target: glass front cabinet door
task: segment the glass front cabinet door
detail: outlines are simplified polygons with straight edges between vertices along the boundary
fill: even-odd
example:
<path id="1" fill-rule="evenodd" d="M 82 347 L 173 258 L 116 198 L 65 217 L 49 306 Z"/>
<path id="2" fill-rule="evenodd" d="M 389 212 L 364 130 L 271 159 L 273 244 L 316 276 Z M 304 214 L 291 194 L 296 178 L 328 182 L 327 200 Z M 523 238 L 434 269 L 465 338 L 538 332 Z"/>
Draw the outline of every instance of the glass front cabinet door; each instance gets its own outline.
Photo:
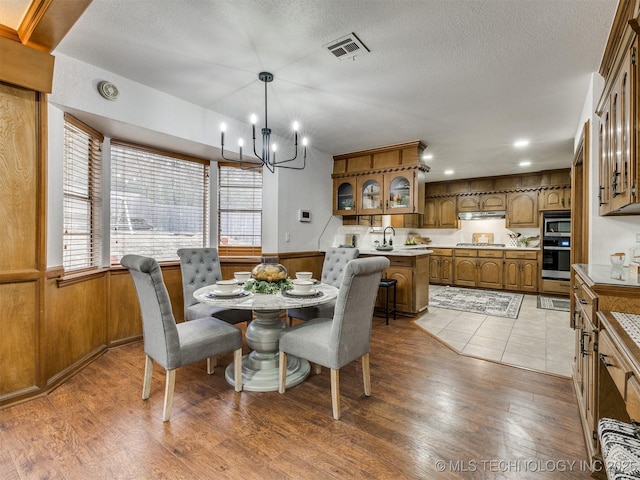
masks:
<path id="1" fill-rule="evenodd" d="M 416 207 L 416 196 L 415 189 L 416 185 L 415 176 L 416 172 L 400 172 L 392 174 L 385 174 L 385 189 L 386 195 L 384 208 L 386 214 L 404 214 L 415 213 L 419 211 Z"/>
<path id="2" fill-rule="evenodd" d="M 383 213 L 383 191 L 382 193 L 383 180 L 382 175 L 369 175 L 367 176 L 358 177 L 358 197 L 359 201 L 358 206 L 358 214 L 363 215 L 374 215 Z"/>
<path id="3" fill-rule="evenodd" d="M 356 182 L 355 178 L 341 178 L 339 179 L 334 179 L 334 214 L 339 215 L 356 215 Z"/>

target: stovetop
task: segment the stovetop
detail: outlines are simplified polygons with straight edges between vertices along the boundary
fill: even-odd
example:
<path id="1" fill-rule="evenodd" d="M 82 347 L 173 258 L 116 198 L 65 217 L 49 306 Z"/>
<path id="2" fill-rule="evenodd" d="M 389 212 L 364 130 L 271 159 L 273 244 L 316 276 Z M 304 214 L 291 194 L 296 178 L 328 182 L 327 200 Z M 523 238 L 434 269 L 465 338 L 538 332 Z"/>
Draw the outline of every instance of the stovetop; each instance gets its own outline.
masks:
<path id="1" fill-rule="evenodd" d="M 493 243 L 457 243 L 456 246 L 463 247 L 505 247 L 505 244 Z"/>

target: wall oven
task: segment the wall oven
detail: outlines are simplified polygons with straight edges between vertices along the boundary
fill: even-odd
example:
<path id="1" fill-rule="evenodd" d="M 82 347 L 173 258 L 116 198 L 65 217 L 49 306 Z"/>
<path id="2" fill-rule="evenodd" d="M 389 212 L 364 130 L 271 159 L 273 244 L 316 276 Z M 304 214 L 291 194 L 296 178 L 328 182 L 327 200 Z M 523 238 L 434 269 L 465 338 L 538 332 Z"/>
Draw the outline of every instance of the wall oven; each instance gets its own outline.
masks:
<path id="1" fill-rule="evenodd" d="M 570 215 L 565 212 L 546 212 L 543 217 L 542 270 L 542 278 L 558 280 L 569 280 L 570 278 L 571 222 Z"/>

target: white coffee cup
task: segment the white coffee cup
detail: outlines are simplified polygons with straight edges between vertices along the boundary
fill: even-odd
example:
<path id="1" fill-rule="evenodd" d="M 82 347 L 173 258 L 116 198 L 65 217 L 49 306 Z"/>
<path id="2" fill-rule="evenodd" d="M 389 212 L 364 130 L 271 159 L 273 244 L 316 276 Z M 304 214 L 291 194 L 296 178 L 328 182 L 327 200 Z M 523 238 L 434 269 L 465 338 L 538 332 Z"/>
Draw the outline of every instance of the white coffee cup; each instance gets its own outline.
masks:
<path id="1" fill-rule="evenodd" d="M 311 280 L 312 278 L 313 273 L 311 272 L 297 272 L 296 274 L 296 278 L 300 280 Z"/>
<path id="2" fill-rule="evenodd" d="M 234 291 L 238 286 L 238 281 L 235 279 L 232 279 L 228 280 L 221 280 L 216 282 L 216 286 L 215 289 L 220 292 L 223 293 L 229 293 Z"/>
<path id="3" fill-rule="evenodd" d="M 304 280 L 294 279 L 296 280 L 292 280 L 293 291 L 296 293 L 304 294 L 310 292 L 313 285 L 313 282 L 312 282 L 308 280 Z"/>
<path id="4" fill-rule="evenodd" d="M 251 278 L 251 272 L 236 272 L 235 271 L 234 276 L 238 283 L 243 283 L 247 281 Z"/>

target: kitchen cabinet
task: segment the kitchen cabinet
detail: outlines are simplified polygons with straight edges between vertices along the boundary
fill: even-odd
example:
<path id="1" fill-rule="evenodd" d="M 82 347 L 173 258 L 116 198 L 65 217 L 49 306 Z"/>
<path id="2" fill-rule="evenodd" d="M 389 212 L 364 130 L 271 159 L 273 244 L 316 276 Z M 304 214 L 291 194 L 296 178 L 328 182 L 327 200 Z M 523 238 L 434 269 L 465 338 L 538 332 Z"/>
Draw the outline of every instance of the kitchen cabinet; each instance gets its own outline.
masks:
<path id="1" fill-rule="evenodd" d="M 422 228 L 422 214 L 405 214 L 403 215 L 391 215 L 390 220 L 390 225 L 395 228 Z"/>
<path id="2" fill-rule="evenodd" d="M 538 292 L 538 263 L 537 261 L 538 253 L 534 251 L 528 251 L 524 252 L 516 251 L 505 251 L 504 270 L 504 289 L 534 293 Z"/>
<path id="3" fill-rule="evenodd" d="M 384 213 L 383 206 L 383 174 L 371 174 L 357 177 L 357 186 L 356 190 L 357 194 L 356 202 L 357 206 L 356 214 L 361 215 L 379 215 Z"/>
<path id="4" fill-rule="evenodd" d="M 575 353 L 573 369 L 573 379 L 585 441 L 590 461 L 600 458 L 600 448 L 597 436 L 597 426 L 600 418 L 607 417 L 629 422 L 631 412 L 638 413 L 637 407 L 640 403 L 635 382 L 640 374 L 640 349 L 614 316 L 614 311 L 640 315 L 640 286 L 626 280 L 611 279 L 611 265 L 601 265 L 573 264 L 571 275 L 571 307 L 570 320 L 575 332 Z"/>
<path id="5" fill-rule="evenodd" d="M 491 193 L 489 194 L 482 194 L 459 196 L 457 199 L 457 208 L 458 212 L 496 211 L 506 210 L 506 193 Z"/>
<path id="6" fill-rule="evenodd" d="M 452 284 L 453 278 L 453 258 L 452 249 L 437 248 L 433 248 L 429 260 L 429 284 Z"/>
<path id="7" fill-rule="evenodd" d="M 505 226 L 508 228 L 535 228 L 539 227 L 538 201 L 538 191 L 523 191 L 519 192 L 511 192 L 507 194 L 507 205 Z"/>
<path id="8" fill-rule="evenodd" d="M 503 252 L 499 250 L 456 249 L 454 261 L 454 282 L 457 286 L 480 287 L 496 289 L 502 289 L 503 267 Z"/>
<path id="9" fill-rule="evenodd" d="M 426 173 L 429 169 L 422 159 L 422 152 L 426 146 L 421 142 L 412 142 L 406 144 L 396 145 L 334 156 L 334 166 L 332 176 L 334 184 L 334 198 L 333 211 L 334 215 L 380 215 L 385 214 L 398 215 L 423 213 L 425 192 Z M 352 187 L 354 194 L 350 200 Z M 352 204 L 352 209 L 347 208 Z"/>
<path id="10" fill-rule="evenodd" d="M 638 213 L 639 207 L 634 187 L 637 185 L 638 167 L 638 159 L 637 152 L 632 150 L 637 139 L 635 130 L 637 123 L 634 98 L 637 92 L 636 65 L 637 38 L 620 53 L 621 54 L 610 76 L 606 81 L 607 85 L 597 112 L 601 121 L 599 130 L 600 146 L 598 158 L 599 166 L 599 213 L 603 215 L 624 213 L 624 210 L 629 208 L 633 213 Z"/>
<path id="11" fill-rule="evenodd" d="M 444 197 L 442 198 L 426 198 L 424 206 L 424 213 L 422 223 L 422 228 L 439 228 L 458 229 L 457 205 L 456 197 Z"/>
<path id="12" fill-rule="evenodd" d="M 394 255 L 393 254 L 385 255 L 390 261 L 390 265 L 383 273 L 383 278 L 388 278 L 397 280 L 397 298 L 396 307 L 399 313 L 415 314 L 424 310 L 428 307 L 429 295 L 429 263 L 430 253 L 421 254 L 408 256 Z M 384 289 L 379 292 L 375 307 L 384 308 L 386 300 L 386 293 Z M 368 257 L 373 255 L 361 254 L 360 257 Z"/>
<path id="13" fill-rule="evenodd" d="M 334 179 L 333 202 L 333 211 L 335 215 L 354 215 L 357 209 L 356 200 L 356 178 L 347 177 L 347 178 Z"/>
<path id="14" fill-rule="evenodd" d="M 570 188 L 563 188 L 561 189 L 543 190 L 540 192 L 539 201 L 540 202 L 539 209 L 542 210 L 571 210 L 571 192 Z"/>
<path id="15" fill-rule="evenodd" d="M 503 288 L 503 252 L 499 250 L 478 250 L 477 269 L 477 286 L 479 287 L 490 288 L 500 290 Z"/>

